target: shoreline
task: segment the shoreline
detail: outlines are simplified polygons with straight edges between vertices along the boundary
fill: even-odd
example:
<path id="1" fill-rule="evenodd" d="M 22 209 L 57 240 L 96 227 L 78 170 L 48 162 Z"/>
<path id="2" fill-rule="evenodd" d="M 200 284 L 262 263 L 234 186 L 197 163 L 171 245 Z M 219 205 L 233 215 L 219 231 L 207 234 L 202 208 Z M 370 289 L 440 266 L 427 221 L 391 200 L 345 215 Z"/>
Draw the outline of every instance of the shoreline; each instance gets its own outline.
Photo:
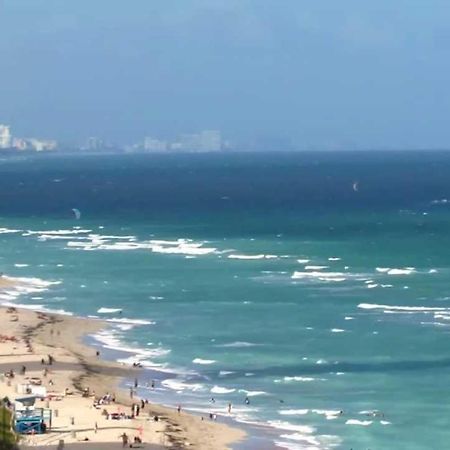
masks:
<path id="1" fill-rule="evenodd" d="M 0 306 L 0 328 L 8 335 L 15 336 L 16 341 L 0 342 L 0 372 L 4 373 L 12 368 L 18 373 L 22 365 L 27 367 L 27 374 L 40 375 L 43 367 L 40 361 L 46 355 L 52 355 L 56 361 L 51 367 L 51 384 L 47 390 L 73 391 L 73 395 L 66 397 L 58 404 L 49 403 L 52 410 L 56 405 L 59 410 L 58 415 L 62 415 L 64 402 L 77 399 L 77 406 L 69 405 L 70 413 L 77 416 L 87 415 L 85 409 L 90 408 L 89 413 L 92 417 L 92 428 L 83 430 L 82 434 L 91 442 L 117 442 L 118 431 L 111 427 L 110 438 L 103 433 L 95 433 L 96 423 L 101 420 L 100 411 L 90 406 L 94 399 L 83 399 L 80 394 L 86 387 L 95 392 L 96 397 L 114 393 L 116 402 L 104 409 L 129 410 L 131 404 L 141 399 L 131 398 L 129 393 L 119 386 L 124 380 L 137 378 L 144 369 L 130 367 L 98 357 L 95 349 L 85 342 L 86 337 L 109 326 L 109 324 L 99 319 L 83 318 L 52 313 L 34 311 L 30 309 L 10 306 Z M 159 445 L 181 448 L 192 446 L 200 450 L 221 450 L 230 449 L 232 445 L 242 442 L 246 435 L 242 429 L 225 423 L 212 422 L 189 412 L 178 412 L 168 407 L 153 403 L 149 394 L 150 403 L 142 410 L 141 417 L 145 415 L 146 419 L 138 418 L 130 420 L 131 429 L 135 434 L 138 429 L 144 437 L 144 442 Z M 64 435 L 66 442 L 80 442 L 77 437 L 72 436 L 72 431 L 66 427 L 58 433 Z M 14 389 L 6 384 L 0 384 L 0 393 L 14 398 Z M 42 445 L 46 437 L 56 433 L 52 432 L 48 434 L 34 436 L 34 444 Z M 14 286 L 8 280 L 5 286 L 0 276 L 0 290 Z M 157 428 L 154 421 L 150 422 L 150 417 L 158 416 Z M 16 375 L 15 382 L 25 381 Z M 48 385 L 49 381 L 43 379 L 43 383 Z"/>

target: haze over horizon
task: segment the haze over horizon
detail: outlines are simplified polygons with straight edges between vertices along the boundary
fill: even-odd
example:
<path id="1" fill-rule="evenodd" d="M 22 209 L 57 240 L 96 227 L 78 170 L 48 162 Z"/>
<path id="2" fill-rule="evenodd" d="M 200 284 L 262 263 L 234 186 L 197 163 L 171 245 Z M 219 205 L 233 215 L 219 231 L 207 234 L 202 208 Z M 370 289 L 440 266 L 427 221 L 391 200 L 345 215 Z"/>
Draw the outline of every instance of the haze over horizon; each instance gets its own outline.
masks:
<path id="1" fill-rule="evenodd" d="M 250 141 L 255 139 L 290 140 L 299 147 L 350 148 L 450 148 L 450 95 L 447 78 L 450 62 L 450 5 L 442 0 L 379 0 L 375 3 L 352 0 L 335 1 L 265 0 L 135 0 L 131 2 L 106 0 L 61 2 L 57 0 L 0 0 L 0 52 L 2 59 L 0 74 L 0 123 L 10 123 L 18 135 L 38 135 L 76 142 L 93 135 L 119 142 L 132 142 L 146 135 L 164 138 L 201 129 L 219 129 L 234 141 Z"/>

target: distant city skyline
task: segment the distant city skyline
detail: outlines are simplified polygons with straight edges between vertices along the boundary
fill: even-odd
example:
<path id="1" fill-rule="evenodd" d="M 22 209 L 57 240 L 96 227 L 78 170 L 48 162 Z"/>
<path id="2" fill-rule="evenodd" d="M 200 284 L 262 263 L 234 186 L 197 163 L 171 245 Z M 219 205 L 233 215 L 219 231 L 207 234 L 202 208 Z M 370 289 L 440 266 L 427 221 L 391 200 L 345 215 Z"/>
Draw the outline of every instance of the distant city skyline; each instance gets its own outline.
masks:
<path id="1" fill-rule="evenodd" d="M 2 69 L 0 73 L 0 123 L 12 124 L 19 136 L 49 136 L 63 143 L 77 143 L 91 135 L 123 145 L 148 135 L 163 140 L 199 130 L 219 130 L 232 142 L 240 143 L 291 142 L 294 148 L 450 148 L 450 91 L 446 75 L 449 71 L 450 9 L 442 0 L 411 0 L 364 2 L 353 0 L 309 2 L 289 0 L 195 0 L 172 2 L 165 0 L 114 2 L 107 0 L 64 2 L 56 0 L 2 0 L 0 4 L 0 51 L 2 55 Z"/>

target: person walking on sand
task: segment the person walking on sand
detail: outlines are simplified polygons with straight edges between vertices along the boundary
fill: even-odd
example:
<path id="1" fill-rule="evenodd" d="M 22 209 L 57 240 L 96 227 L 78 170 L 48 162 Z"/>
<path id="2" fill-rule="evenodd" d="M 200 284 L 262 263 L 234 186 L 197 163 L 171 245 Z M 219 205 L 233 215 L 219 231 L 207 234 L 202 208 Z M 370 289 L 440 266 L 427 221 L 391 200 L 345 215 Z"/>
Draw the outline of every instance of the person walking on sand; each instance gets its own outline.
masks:
<path id="1" fill-rule="evenodd" d="M 181 405 L 178 405 L 177 407 L 177 411 L 180 415 L 181 411 Z"/>
<path id="2" fill-rule="evenodd" d="M 126 433 L 125 432 L 120 436 L 122 440 L 122 446 L 123 448 L 127 447 L 128 443 L 128 437 Z"/>

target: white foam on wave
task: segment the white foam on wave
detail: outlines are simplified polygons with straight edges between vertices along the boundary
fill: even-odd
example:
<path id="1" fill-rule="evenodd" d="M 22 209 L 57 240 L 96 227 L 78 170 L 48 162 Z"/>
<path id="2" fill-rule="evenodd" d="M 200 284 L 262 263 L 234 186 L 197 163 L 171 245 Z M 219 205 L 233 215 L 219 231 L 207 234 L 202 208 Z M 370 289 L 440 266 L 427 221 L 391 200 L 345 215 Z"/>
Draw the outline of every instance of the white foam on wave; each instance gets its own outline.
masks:
<path id="1" fill-rule="evenodd" d="M 335 328 L 331 329 L 331 332 L 334 333 L 342 333 L 346 332 L 346 330 L 338 328 Z"/>
<path id="2" fill-rule="evenodd" d="M 342 259 L 339 257 L 329 257 L 328 260 L 331 261 L 339 261 Z"/>
<path id="3" fill-rule="evenodd" d="M 230 259 L 247 260 L 254 260 L 265 259 L 267 255 L 263 254 L 252 255 L 238 254 L 230 254 L 232 255 L 228 255 L 229 260 Z"/>
<path id="4" fill-rule="evenodd" d="M 297 259 L 297 262 L 301 264 L 306 264 L 310 262 L 310 259 Z"/>
<path id="5" fill-rule="evenodd" d="M 280 410 L 277 412 L 281 415 L 294 416 L 300 415 L 304 415 L 308 414 L 309 410 L 310 409 L 287 409 L 283 410 Z"/>
<path id="6" fill-rule="evenodd" d="M 29 267 L 29 264 L 21 263 L 15 263 L 14 266 L 18 268 L 22 268 Z"/>
<path id="7" fill-rule="evenodd" d="M 286 376 L 282 379 L 286 382 L 312 382 L 317 380 L 317 379 L 313 377 L 295 376 Z M 280 381 L 282 380 L 278 380 L 278 382 Z M 277 380 L 274 381 L 277 382 Z"/>
<path id="8" fill-rule="evenodd" d="M 373 422 L 374 421 L 366 420 L 349 419 L 344 423 L 347 425 L 352 425 L 367 426 L 371 425 Z"/>
<path id="9" fill-rule="evenodd" d="M 138 319 L 122 318 L 109 318 L 111 319 L 106 319 L 107 322 L 120 323 L 130 324 L 141 325 L 153 325 L 157 322 L 151 321 Z"/>
<path id="10" fill-rule="evenodd" d="M 144 366 L 156 368 L 161 366 L 163 364 L 155 363 L 149 358 L 155 358 L 167 355 L 171 351 L 163 348 L 144 349 L 127 345 L 121 341 L 121 336 L 117 329 L 104 329 L 92 335 L 95 340 L 102 344 L 102 346 L 108 349 L 130 354 L 132 356 L 118 359 L 117 361 L 122 363 L 131 365 L 135 362 L 139 362 Z"/>
<path id="11" fill-rule="evenodd" d="M 292 274 L 291 279 L 298 280 L 302 279 L 307 280 L 316 280 L 327 282 L 341 282 L 346 280 L 346 274 L 339 272 L 324 272 L 318 271 L 304 272 L 296 271 Z"/>
<path id="12" fill-rule="evenodd" d="M 196 358 L 191 361 L 195 364 L 206 365 L 210 365 L 216 363 L 216 361 L 215 360 L 211 360 L 199 358 Z"/>
<path id="13" fill-rule="evenodd" d="M 305 270 L 312 270 L 316 271 L 325 269 L 329 268 L 329 266 L 323 265 L 307 265 L 306 267 L 305 265 Z"/>
<path id="14" fill-rule="evenodd" d="M 116 308 L 102 307 L 97 310 L 97 313 L 103 314 L 107 314 L 112 313 L 122 312 L 122 309 L 120 308 Z"/>
<path id="15" fill-rule="evenodd" d="M 436 199 L 431 201 L 430 203 L 433 205 L 441 205 L 445 204 L 450 203 L 450 201 L 448 199 L 444 198 L 442 199 Z"/>
<path id="16" fill-rule="evenodd" d="M 222 344 L 217 345 L 217 347 L 231 348 L 240 348 L 251 347 L 259 345 L 259 344 L 243 341 L 236 341 L 234 342 Z"/>
<path id="17" fill-rule="evenodd" d="M 176 379 L 166 379 L 161 382 L 162 385 L 167 388 L 175 391 L 178 393 L 180 393 L 187 390 L 187 391 L 191 391 L 195 392 L 205 390 L 205 386 L 199 383 L 187 383 L 183 381 Z"/>
<path id="18" fill-rule="evenodd" d="M 382 273 L 386 273 L 391 269 L 389 268 L 381 267 L 377 267 L 376 270 L 378 272 Z"/>
<path id="19" fill-rule="evenodd" d="M 188 255 L 193 256 L 210 255 L 208 254 L 219 253 L 216 248 L 210 247 L 205 247 L 206 242 L 195 242 L 189 239 L 178 239 L 173 241 L 159 240 L 137 241 L 135 236 L 113 236 L 89 235 L 83 242 L 72 240 L 67 243 L 67 248 L 89 251 L 109 250 L 118 251 L 149 250 L 155 253 Z"/>
<path id="20" fill-rule="evenodd" d="M 21 233 L 23 230 L 14 229 L 4 228 L 0 228 L 0 234 L 6 234 Z"/>
<path id="21" fill-rule="evenodd" d="M 236 372 L 232 371 L 221 370 L 220 372 L 219 370 L 219 376 L 224 377 L 232 374 Z"/>
<path id="22" fill-rule="evenodd" d="M 334 420 L 338 418 L 342 413 L 341 411 L 337 410 L 325 410 L 313 409 L 312 412 L 318 415 L 322 415 L 326 417 L 327 420 Z"/>
<path id="23" fill-rule="evenodd" d="M 344 320 L 349 321 L 350 320 L 354 320 L 354 317 L 350 316 L 345 316 Z"/>
<path id="24" fill-rule="evenodd" d="M 230 393 L 235 392 L 236 389 L 232 388 L 227 388 L 215 385 L 210 391 L 211 393 L 220 394 L 226 394 Z"/>
<path id="25" fill-rule="evenodd" d="M 289 422 L 277 420 L 269 420 L 268 423 L 271 427 L 282 430 L 287 431 L 295 431 L 308 434 L 314 433 L 317 430 L 313 427 L 304 425 L 296 425 L 292 424 Z"/>
<path id="26" fill-rule="evenodd" d="M 413 268 L 403 268 L 401 269 L 395 268 L 391 269 L 390 268 L 387 272 L 388 275 L 409 275 L 414 272 L 415 272 L 415 269 Z"/>
<path id="27" fill-rule="evenodd" d="M 413 306 L 394 306 L 379 304 L 362 303 L 357 306 L 361 309 L 372 310 L 397 311 L 414 312 L 423 312 L 444 311 L 450 311 L 450 308 L 438 307 Z"/>
<path id="28" fill-rule="evenodd" d="M 267 392 L 263 391 L 253 391 L 242 389 L 241 389 L 238 391 L 247 395 L 245 396 L 251 397 L 260 396 L 264 396 L 269 395 Z"/>

